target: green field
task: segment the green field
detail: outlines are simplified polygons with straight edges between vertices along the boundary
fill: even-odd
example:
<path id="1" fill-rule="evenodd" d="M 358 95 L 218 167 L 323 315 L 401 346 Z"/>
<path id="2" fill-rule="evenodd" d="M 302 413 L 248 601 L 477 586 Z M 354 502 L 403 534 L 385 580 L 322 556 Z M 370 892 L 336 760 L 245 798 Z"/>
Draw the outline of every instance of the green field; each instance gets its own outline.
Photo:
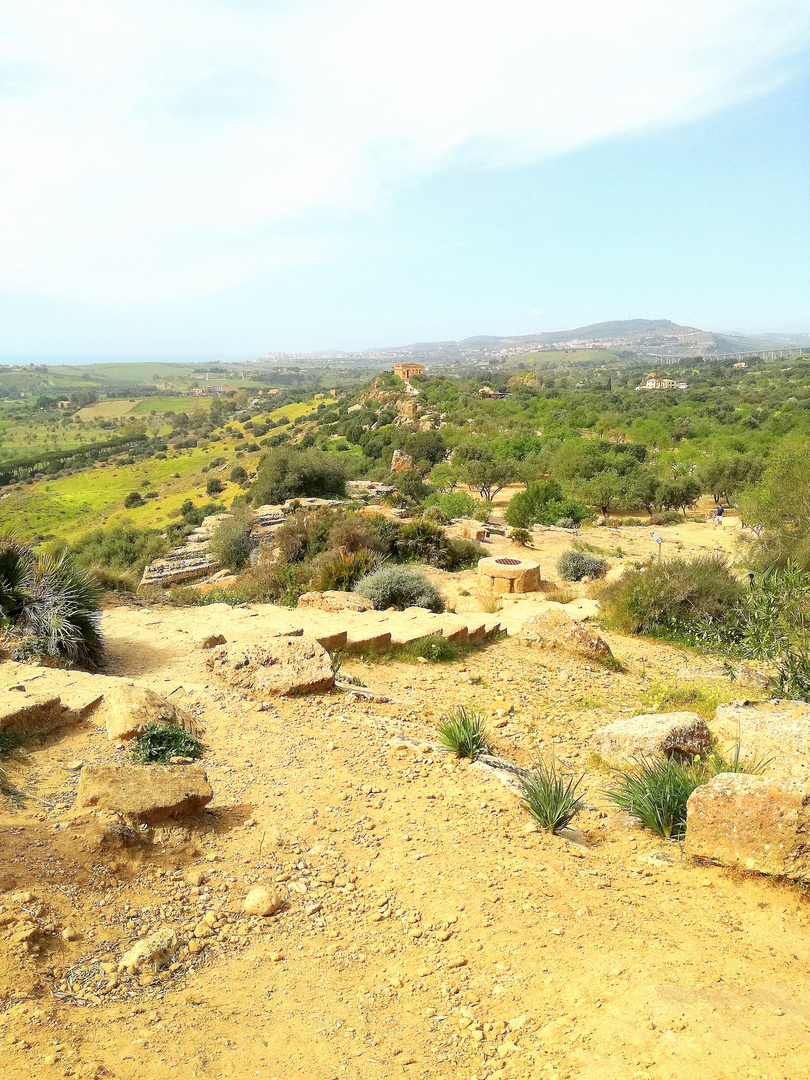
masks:
<path id="1" fill-rule="evenodd" d="M 170 411 L 175 413 L 197 411 L 207 411 L 210 407 L 211 399 L 201 396 L 192 396 L 190 397 L 148 397 L 142 399 L 129 410 L 133 414 L 141 414 L 155 412 L 161 413 Z"/>

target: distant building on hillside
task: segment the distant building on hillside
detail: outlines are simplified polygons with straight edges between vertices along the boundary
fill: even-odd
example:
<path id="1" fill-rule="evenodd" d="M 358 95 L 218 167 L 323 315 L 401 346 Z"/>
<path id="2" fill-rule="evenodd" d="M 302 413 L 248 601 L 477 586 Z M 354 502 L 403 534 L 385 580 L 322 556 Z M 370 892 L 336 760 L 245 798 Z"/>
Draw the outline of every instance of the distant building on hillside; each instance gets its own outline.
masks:
<path id="1" fill-rule="evenodd" d="M 747 364 L 743 360 L 738 362 L 734 363 L 733 367 L 736 369 L 743 369 L 747 368 Z"/>
<path id="2" fill-rule="evenodd" d="M 424 366 L 418 363 L 406 362 L 400 362 L 395 365 L 394 370 L 394 374 L 400 378 L 404 382 L 408 382 L 411 378 L 422 374 L 424 370 Z"/>
<path id="3" fill-rule="evenodd" d="M 240 388 L 235 385 L 223 384 L 219 385 L 207 384 L 202 387 L 192 388 L 191 393 L 195 396 L 221 396 L 231 392 L 235 392 Z"/>
<path id="4" fill-rule="evenodd" d="M 688 384 L 684 382 L 679 382 L 675 380 L 659 378 L 653 374 L 645 376 L 645 381 L 634 389 L 638 390 L 667 390 L 671 389 L 688 390 Z"/>
<path id="5" fill-rule="evenodd" d="M 56 401 L 57 409 L 63 410 L 70 408 L 70 400 L 61 399 Z"/>

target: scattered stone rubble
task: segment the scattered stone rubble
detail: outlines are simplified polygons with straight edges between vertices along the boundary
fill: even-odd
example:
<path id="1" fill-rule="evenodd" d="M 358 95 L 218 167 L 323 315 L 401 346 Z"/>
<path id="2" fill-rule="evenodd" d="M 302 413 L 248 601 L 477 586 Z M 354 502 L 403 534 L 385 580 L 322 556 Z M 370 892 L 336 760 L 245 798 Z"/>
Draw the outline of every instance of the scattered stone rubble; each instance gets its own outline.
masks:
<path id="1" fill-rule="evenodd" d="M 551 607 L 530 617 L 519 631 L 518 640 L 524 645 L 541 645 L 548 648 L 556 648 L 598 660 L 610 658 L 613 654 L 607 642 L 590 627 L 580 620 L 574 618 L 559 607 Z"/>
<path id="2" fill-rule="evenodd" d="M 349 610 L 359 612 L 373 610 L 373 605 L 370 600 L 355 593 L 350 593 L 339 591 L 326 590 L 322 592 L 318 591 L 307 592 L 300 597 L 297 604 L 297 608 L 309 608 L 331 612 L 336 612 Z"/>

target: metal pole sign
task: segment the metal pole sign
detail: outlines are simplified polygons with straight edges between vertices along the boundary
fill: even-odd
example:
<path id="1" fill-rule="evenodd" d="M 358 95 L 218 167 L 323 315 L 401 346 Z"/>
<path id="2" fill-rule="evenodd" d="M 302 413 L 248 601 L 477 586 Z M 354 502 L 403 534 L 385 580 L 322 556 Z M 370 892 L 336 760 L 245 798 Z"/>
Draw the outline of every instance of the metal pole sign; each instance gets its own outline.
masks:
<path id="1" fill-rule="evenodd" d="M 650 534 L 658 546 L 658 560 L 660 565 L 661 559 L 662 545 L 663 541 L 654 531 Z"/>

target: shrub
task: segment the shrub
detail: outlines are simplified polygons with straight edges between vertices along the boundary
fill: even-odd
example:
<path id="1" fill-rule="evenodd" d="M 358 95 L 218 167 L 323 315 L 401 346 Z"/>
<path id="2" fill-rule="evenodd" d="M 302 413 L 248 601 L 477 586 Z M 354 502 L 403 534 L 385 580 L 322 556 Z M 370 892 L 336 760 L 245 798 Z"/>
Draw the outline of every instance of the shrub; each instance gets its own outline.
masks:
<path id="1" fill-rule="evenodd" d="M 454 491 L 452 492 L 436 492 L 428 497 L 425 502 L 425 507 L 436 507 L 444 512 L 449 519 L 454 519 L 472 516 L 479 505 L 478 501 L 466 492 Z"/>
<path id="2" fill-rule="evenodd" d="M 685 559 L 675 558 L 640 569 L 631 569 L 603 590 L 601 598 L 609 617 L 618 628 L 631 633 L 692 635 L 709 630 L 720 634 L 744 590 L 730 571 L 725 555 L 711 554 Z"/>
<path id="3" fill-rule="evenodd" d="M 557 571 L 560 578 L 565 581 L 580 581 L 587 577 L 600 577 L 606 571 L 606 562 L 601 558 L 590 553 L 571 549 L 562 553 L 557 562 Z"/>
<path id="4" fill-rule="evenodd" d="M 223 490 L 223 484 L 221 480 L 215 477 L 208 480 L 206 484 L 206 494 L 210 496 L 221 493 Z"/>
<path id="5" fill-rule="evenodd" d="M 390 607 L 404 608 L 412 606 L 422 607 L 437 613 L 444 611 L 444 603 L 438 590 L 420 570 L 401 567 L 386 567 L 365 576 L 356 584 L 354 591 L 370 600 L 376 610 L 384 610 Z"/>
<path id="6" fill-rule="evenodd" d="M 605 792 L 606 798 L 619 809 L 627 812 L 663 838 L 680 838 L 686 830 L 687 801 L 694 790 L 708 779 L 707 775 L 694 767 L 671 758 L 658 758 L 650 759 L 641 757 L 636 767 L 618 773 L 618 785 Z"/>
<path id="7" fill-rule="evenodd" d="M 241 466 L 234 466 L 229 475 L 229 480 L 234 483 L 241 483 L 249 478 L 245 468 Z"/>
<path id="8" fill-rule="evenodd" d="M 144 500 L 139 492 L 133 491 L 126 495 L 123 501 L 124 507 L 128 509 L 140 506 L 144 504 Z"/>
<path id="9" fill-rule="evenodd" d="M 442 750 L 448 753 L 453 753 L 460 758 L 467 758 L 474 761 L 488 750 L 484 715 L 459 705 L 441 720 L 438 732 L 438 741 Z"/>
<path id="10" fill-rule="evenodd" d="M 559 483 L 554 480 L 529 482 L 525 491 L 514 495 L 506 508 L 505 517 L 507 524 L 520 528 L 529 528 L 535 524 L 551 525 L 563 518 L 572 520 L 576 526 L 591 515 L 590 508 L 564 496 Z"/>
<path id="11" fill-rule="evenodd" d="M 281 503 L 289 499 L 299 497 L 346 497 L 346 476 L 344 463 L 336 456 L 313 448 L 303 450 L 285 445 L 262 457 L 254 484 L 251 490 L 251 502 L 253 506 Z"/>
<path id="12" fill-rule="evenodd" d="M 141 575 L 146 565 L 164 554 L 169 545 L 168 539 L 155 529 L 141 529 L 131 525 L 118 525 L 92 530 L 70 545 L 69 551 L 77 564 L 84 567 L 93 567 L 96 575 L 103 569 L 134 572 Z"/>
<path id="13" fill-rule="evenodd" d="M 541 764 L 528 776 L 524 775 L 518 779 L 523 792 L 522 805 L 542 828 L 552 832 L 567 826 L 578 811 L 583 797 L 575 793 L 585 777 L 575 779 L 573 775 L 566 776 L 558 772 L 554 763 L 548 766 Z"/>
<path id="14" fill-rule="evenodd" d="M 476 567 L 479 560 L 487 554 L 486 549 L 475 540 L 460 538 L 448 540 L 448 558 L 444 568 L 453 571 Z"/>
<path id="15" fill-rule="evenodd" d="M 113 568 L 97 563 L 93 563 L 87 569 L 88 576 L 100 590 L 111 592 L 136 593 L 142 576 L 133 570 L 122 570 Z"/>
<path id="16" fill-rule="evenodd" d="M 172 757 L 184 757 L 196 759 L 202 756 L 204 745 L 181 727 L 170 724 L 149 724 L 133 741 L 132 757 L 134 761 L 146 764 L 169 764 Z"/>
<path id="17" fill-rule="evenodd" d="M 241 570 L 258 542 L 251 534 L 252 517 L 244 511 L 237 511 L 233 516 L 226 518 L 217 525 L 211 537 L 210 548 L 212 552 L 224 566 L 236 572 Z"/>
<path id="18" fill-rule="evenodd" d="M 98 625 L 99 590 L 85 571 L 78 567 L 66 551 L 52 556 L 36 556 L 30 547 L 11 534 L 0 537 L 0 618 L 11 627 L 14 635 L 27 640 L 37 652 L 60 657 L 70 662 L 90 667 L 100 667 L 104 658 L 104 644 Z"/>
<path id="19" fill-rule="evenodd" d="M 565 516 L 560 518 L 554 522 L 555 527 L 567 529 L 573 529 L 577 528 L 577 523 L 573 518 Z"/>
<path id="20" fill-rule="evenodd" d="M 513 542 L 521 546 L 526 546 L 530 543 L 532 536 L 531 532 L 529 530 L 521 528 L 512 528 L 509 539 Z"/>
<path id="21" fill-rule="evenodd" d="M 340 547 L 329 549 L 312 559 L 310 584 L 314 588 L 322 591 L 329 590 L 337 590 L 348 591 L 361 579 L 379 569 L 383 557 L 378 553 L 365 548 L 355 550 Z"/>

